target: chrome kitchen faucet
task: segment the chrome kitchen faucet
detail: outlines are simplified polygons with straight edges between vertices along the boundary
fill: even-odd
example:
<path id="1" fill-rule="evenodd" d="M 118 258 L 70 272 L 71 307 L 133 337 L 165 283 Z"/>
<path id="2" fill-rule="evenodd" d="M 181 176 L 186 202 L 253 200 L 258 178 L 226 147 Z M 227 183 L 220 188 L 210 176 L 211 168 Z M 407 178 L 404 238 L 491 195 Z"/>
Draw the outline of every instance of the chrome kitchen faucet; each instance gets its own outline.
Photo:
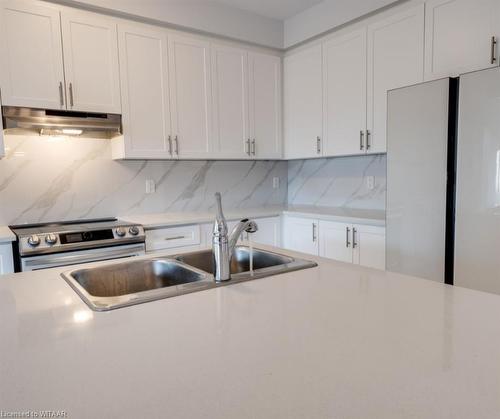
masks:
<path id="1" fill-rule="evenodd" d="M 215 193 L 216 205 L 216 218 L 214 223 L 213 236 L 213 250 L 215 273 L 214 271 L 215 282 L 221 282 L 231 280 L 230 264 L 234 249 L 239 237 L 244 231 L 248 233 L 254 233 L 258 230 L 258 226 L 253 220 L 245 219 L 240 220 L 228 237 L 228 232 L 227 223 L 222 210 L 221 193 Z"/>

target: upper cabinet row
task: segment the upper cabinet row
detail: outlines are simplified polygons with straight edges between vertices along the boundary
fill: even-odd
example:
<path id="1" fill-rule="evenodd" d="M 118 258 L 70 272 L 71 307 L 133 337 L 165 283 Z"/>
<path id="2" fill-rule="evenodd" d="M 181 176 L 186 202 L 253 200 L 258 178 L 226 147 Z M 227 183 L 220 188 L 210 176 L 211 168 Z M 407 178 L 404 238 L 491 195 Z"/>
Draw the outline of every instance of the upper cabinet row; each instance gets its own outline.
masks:
<path id="1" fill-rule="evenodd" d="M 379 20 L 374 18 L 370 24 L 352 31 L 345 30 L 339 35 L 332 36 L 288 54 L 284 60 L 284 123 L 285 157 L 290 159 L 386 152 L 386 109 L 387 91 L 393 89 L 429 80 L 453 76 L 498 65 L 498 38 L 500 34 L 500 2 L 496 0 L 430 0 Z"/>
<path id="2" fill-rule="evenodd" d="M 167 33 L 161 29 L 139 25 L 119 26 L 119 39 L 124 138 L 115 140 L 115 156 L 131 158 L 196 158 L 241 159 L 281 158 L 281 64 L 279 56 L 263 54 L 228 46 L 211 43 L 199 38 Z"/>
<path id="3" fill-rule="evenodd" d="M 112 141 L 114 158 L 169 159 L 274 159 L 282 157 L 281 114 L 281 57 L 215 43 L 205 38 L 170 32 L 162 28 L 109 18 L 95 14 L 28 0 L 0 0 L 1 55 L 0 82 L 3 105 L 122 114 L 123 136 Z"/>
<path id="4" fill-rule="evenodd" d="M 285 57 L 284 63 L 285 85 L 284 89 L 285 152 L 287 158 L 321 157 L 386 152 L 385 134 L 386 128 L 386 99 L 388 90 L 423 81 L 424 45 L 424 6 L 420 5 L 352 32 L 331 38 Z"/>
<path id="5" fill-rule="evenodd" d="M 111 20 L 101 16 L 66 9 L 59 11 L 56 7 L 41 5 L 30 1 L 14 0 L 6 0 L 1 3 L 0 17 L 2 62 L 0 69 L 0 85 L 2 89 L 2 100 L 4 105 L 97 112 L 121 113 L 118 59 L 116 40 L 117 34 L 116 24 Z"/>

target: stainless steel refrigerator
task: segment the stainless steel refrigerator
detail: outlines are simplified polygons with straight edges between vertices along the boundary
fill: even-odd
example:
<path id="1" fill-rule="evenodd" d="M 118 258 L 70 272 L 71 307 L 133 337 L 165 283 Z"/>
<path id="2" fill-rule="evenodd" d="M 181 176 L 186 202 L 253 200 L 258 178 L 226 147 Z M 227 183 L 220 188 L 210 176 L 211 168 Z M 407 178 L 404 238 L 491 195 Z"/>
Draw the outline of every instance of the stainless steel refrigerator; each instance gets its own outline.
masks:
<path id="1" fill-rule="evenodd" d="M 386 265 L 388 270 L 471 288 L 500 294 L 500 68 L 496 68 L 461 75 L 459 79 L 442 79 L 388 92 L 387 148 L 387 218 Z"/>

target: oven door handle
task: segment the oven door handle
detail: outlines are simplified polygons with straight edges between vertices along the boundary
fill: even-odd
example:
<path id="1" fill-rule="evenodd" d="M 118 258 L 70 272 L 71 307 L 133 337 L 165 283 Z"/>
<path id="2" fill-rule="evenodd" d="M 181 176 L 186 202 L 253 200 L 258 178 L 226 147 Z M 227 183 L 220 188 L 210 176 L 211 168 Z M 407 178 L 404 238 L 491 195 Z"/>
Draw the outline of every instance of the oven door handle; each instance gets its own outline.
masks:
<path id="1" fill-rule="evenodd" d="M 83 254 L 75 255 L 70 255 L 55 257 L 46 257 L 28 260 L 24 260 L 24 266 L 28 268 L 33 267 L 40 269 L 46 267 L 51 267 L 55 265 L 61 266 L 75 264 L 94 262 L 116 258 L 129 257 L 144 254 L 145 250 L 144 244 L 128 247 L 126 249 L 112 250 L 103 250 L 102 253 Z"/>

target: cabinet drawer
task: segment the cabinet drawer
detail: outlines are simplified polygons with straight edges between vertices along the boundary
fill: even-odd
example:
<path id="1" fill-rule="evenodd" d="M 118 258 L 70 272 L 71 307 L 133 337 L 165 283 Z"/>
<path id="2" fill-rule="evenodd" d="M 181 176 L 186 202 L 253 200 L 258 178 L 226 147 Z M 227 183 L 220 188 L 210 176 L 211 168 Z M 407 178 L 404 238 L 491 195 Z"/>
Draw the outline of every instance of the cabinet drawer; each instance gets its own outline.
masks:
<path id="1" fill-rule="evenodd" d="M 188 225 L 186 226 L 180 226 L 150 230 L 146 230 L 146 251 L 151 251 L 181 247 L 192 246 L 201 244 L 200 233 L 200 225 Z"/>

